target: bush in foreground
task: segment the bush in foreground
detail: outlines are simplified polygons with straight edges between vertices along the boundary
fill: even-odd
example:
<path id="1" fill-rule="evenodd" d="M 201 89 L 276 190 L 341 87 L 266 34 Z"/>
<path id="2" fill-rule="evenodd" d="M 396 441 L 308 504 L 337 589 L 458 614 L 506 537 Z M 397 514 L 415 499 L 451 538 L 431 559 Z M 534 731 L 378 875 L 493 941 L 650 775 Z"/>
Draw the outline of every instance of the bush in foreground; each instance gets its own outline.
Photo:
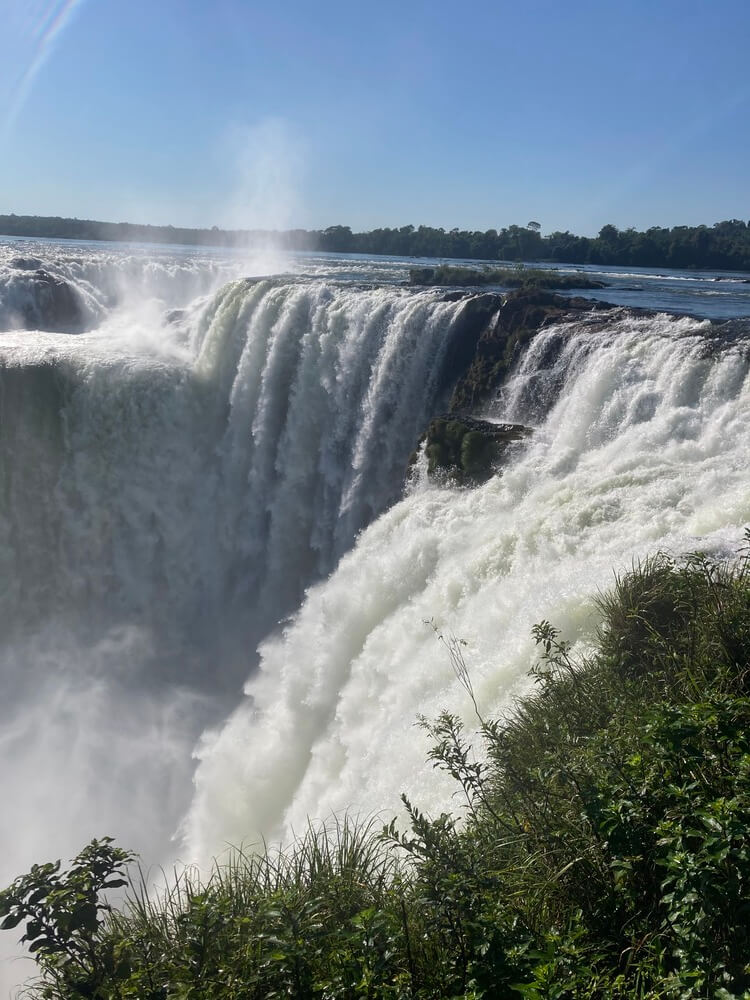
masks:
<path id="1" fill-rule="evenodd" d="M 732 567 L 696 555 L 681 563 L 660 555 L 625 575 L 599 602 L 602 618 L 595 654 L 578 659 L 546 621 L 534 629 L 542 657 L 533 672 L 537 685 L 505 721 L 479 721 L 483 753 L 474 756 L 460 721 L 450 713 L 424 725 L 433 737 L 432 761 L 452 774 L 466 799 L 461 816 L 426 817 L 406 798 L 409 831 L 346 820 L 309 832 L 287 850 L 237 855 L 205 881 L 186 871 L 161 898 L 148 897 L 142 882 L 131 884 L 129 901 L 119 910 L 109 911 L 100 894 L 116 882 L 128 857 L 106 841 L 90 844 L 65 874 L 56 866 L 38 866 L 0 895 L 4 927 L 26 924 L 25 938 L 34 946 L 42 977 L 29 991 L 39 998 L 227 998 L 503 998 L 748 997 L 750 992 L 750 567 L 747 552 Z M 472 692 L 459 641 L 446 639 L 455 669 Z M 65 930 L 49 935 L 45 921 Z"/>

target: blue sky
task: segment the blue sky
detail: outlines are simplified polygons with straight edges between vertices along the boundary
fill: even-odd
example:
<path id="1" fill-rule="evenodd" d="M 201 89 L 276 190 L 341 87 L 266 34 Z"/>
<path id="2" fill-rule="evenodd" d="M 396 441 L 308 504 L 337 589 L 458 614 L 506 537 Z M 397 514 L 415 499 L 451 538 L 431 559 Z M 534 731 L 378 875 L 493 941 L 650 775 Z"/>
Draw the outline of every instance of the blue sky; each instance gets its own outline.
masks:
<path id="1" fill-rule="evenodd" d="M 408 223 L 483 229 L 538 219 L 544 232 L 563 228 L 588 235 L 610 222 L 621 227 L 708 223 L 725 218 L 750 218 L 750 3 L 746 0 L 632 0 L 627 4 L 585 0 L 463 1 L 381 0 L 377 2 L 211 0 L 0 0 L 4 28 L 0 40 L 0 211 L 186 225 L 317 227 L 346 223 L 357 229 Z"/>

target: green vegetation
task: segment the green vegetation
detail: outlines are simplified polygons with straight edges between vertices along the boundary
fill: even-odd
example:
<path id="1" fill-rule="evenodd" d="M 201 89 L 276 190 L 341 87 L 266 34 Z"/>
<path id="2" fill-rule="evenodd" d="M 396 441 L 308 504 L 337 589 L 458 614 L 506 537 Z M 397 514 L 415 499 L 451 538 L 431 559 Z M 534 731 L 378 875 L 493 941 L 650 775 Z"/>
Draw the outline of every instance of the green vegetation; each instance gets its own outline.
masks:
<path id="1" fill-rule="evenodd" d="M 504 720 L 477 721 L 483 752 L 475 757 L 461 721 L 449 713 L 423 726 L 432 738 L 431 760 L 454 777 L 465 801 L 461 814 L 429 818 L 405 798 L 411 828 L 404 833 L 393 821 L 380 836 L 371 825 L 346 821 L 309 833 L 287 851 L 237 856 L 204 883 L 188 871 L 160 900 L 147 899 L 141 882 L 123 910 L 109 912 L 96 895 L 119 878 L 126 857 L 107 841 L 90 844 L 66 874 L 56 866 L 37 867 L 0 895 L 4 928 L 24 924 L 42 973 L 30 996 L 48 998 L 182 998 L 460 998 L 728 998 L 750 997 L 750 532 L 742 559 L 730 566 L 696 554 L 680 564 L 662 554 L 632 570 L 598 601 L 601 620 L 595 652 L 578 658 L 547 621 L 534 628 L 541 659 L 532 672 L 536 687 Z M 460 680 L 473 693 L 460 641 L 441 636 Z"/>
<path id="2" fill-rule="evenodd" d="M 501 269 L 462 267 L 447 265 L 441 265 L 435 268 L 426 267 L 409 269 L 409 283 L 413 285 L 442 286 L 463 286 L 496 285 L 508 288 L 534 287 L 557 290 L 582 289 L 600 289 L 606 287 L 604 283 L 590 278 L 583 273 L 565 274 L 552 270 L 518 267 Z"/>
<path id="3" fill-rule="evenodd" d="M 437 418 L 431 421 L 423 438 L 428 464 L 428 474 L 463 484 L 475 485 L 489 478 L 511 443 L 521 440 L 530 432 L 521 425 L 495 424 L 471 418 L 454 416 L 450 418 Z"/>
<path id="4" fill-rule="evenodd" d="M 383 228 L 355 234 L 348 226 L 335 225 L 322 230 L 292 230 L 284 231 L 203 229 L 104 222 L 56 217 L 22 216 L 0 214 L 0 234 L 15 236 L 239 247 L 258 245 L 300 250 L 481 260 L 528 261 L 541 260 L 575 264 L 602 264 L 649 267 L 721 269 L 750 272 L 750 224 L 740 219 L 725 220 L 710 226 L 652 227 L 642 233 L 632 228 L 622 230 L 606 224 L 595 238 L 577 236 L 567 231 L 555 231 L 543 237 L 539 223 L 476 231 L 407 225 L 397 228 Z"/>
<path id="5" fill-rule="evenodd" d="M 209 229 L 203 229 L 118 222 L 118 223 L 59 217 L 22 216 L 11 214 L 0 216 L 0 233 L 7 236 L 38 237 L 52 239 L 65 239 L 176 245 L 191 245 L 239 247 L 272 245 L 287 249 L 313 250 L 318 248 L 314 233 L 309 233 L 303 230 L 293 230 L 282 233 L 266 231 L 221 230 L 215 226 Z"/>

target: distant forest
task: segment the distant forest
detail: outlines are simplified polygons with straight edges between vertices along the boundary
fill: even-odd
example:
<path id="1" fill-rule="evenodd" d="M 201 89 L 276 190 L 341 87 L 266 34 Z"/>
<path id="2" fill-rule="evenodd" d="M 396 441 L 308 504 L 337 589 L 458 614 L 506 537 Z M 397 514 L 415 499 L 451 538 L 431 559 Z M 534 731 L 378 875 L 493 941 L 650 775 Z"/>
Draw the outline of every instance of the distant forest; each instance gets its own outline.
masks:
<path id="1" fill-rule="evenodd" d="M 347 226 L 335 225 L 322 230 L 294 230 L 282 231 L 199 229 L 103 222 L 55 217 L 25 216 L 0 214 L 0 231 L 3 235 L 127 242 L 232 247 L 274 246 L 283 249 L 425 257 L 513 261 L 549 261 L 574 264 L 604 264 L 650 267 L 719 269 L 750 271 L 750 223 L 734 219 L 701 226 L 652 227 L 644 232 L 605 225 L 593 239 L 559 231 L 543 236 L 538 222 L 484 231 L 447 230 L 425 226 L 375 229 L 369 232 L 355 233 Z"/>

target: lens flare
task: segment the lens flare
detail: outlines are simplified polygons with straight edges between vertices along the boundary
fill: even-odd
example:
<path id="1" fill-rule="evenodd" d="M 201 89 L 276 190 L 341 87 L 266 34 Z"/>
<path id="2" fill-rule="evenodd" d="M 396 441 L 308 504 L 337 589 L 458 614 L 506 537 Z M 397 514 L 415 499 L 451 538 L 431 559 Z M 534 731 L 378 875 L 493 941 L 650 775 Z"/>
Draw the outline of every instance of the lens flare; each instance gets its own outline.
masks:
<path id="1" fill-rule="evenodd" d="M 47 61 L 56 43 L 76 12 L 86 0 L 53 0 L 45 8 L 32 32 L 33 49 L 28 65 L 20 76 L 12 91 L 5 121 L 2 130 L 2 140 L 7 139 L 29 95 L 37 77 Z"/>

